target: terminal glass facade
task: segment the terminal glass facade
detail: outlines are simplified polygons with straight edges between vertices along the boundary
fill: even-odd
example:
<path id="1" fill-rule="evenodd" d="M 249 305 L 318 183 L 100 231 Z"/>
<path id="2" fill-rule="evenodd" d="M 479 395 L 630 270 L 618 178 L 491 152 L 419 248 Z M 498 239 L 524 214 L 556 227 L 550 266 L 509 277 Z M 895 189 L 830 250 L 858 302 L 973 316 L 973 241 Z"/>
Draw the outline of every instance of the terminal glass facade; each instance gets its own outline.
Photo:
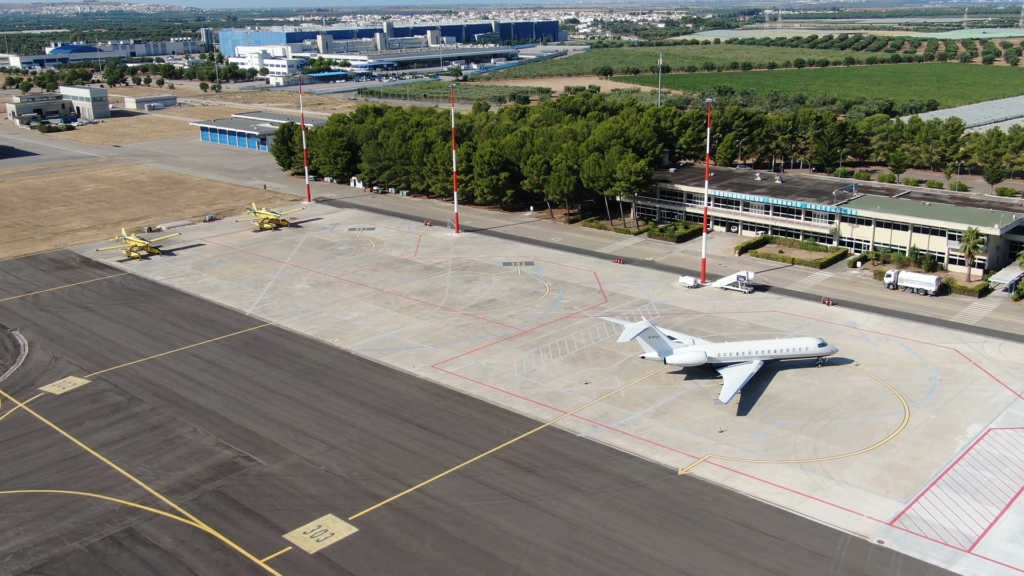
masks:
<path id="1" fill-rule="evenodd" d="M 226 145 L 254 150 L 264 151 L 268 151 L 268 143 L 266 137 L 255 134 L 251 134 L 223 128 L 217 128 L 205 126 L 200 126 L 201 138 L 202 142 L 207 142 Z"/>

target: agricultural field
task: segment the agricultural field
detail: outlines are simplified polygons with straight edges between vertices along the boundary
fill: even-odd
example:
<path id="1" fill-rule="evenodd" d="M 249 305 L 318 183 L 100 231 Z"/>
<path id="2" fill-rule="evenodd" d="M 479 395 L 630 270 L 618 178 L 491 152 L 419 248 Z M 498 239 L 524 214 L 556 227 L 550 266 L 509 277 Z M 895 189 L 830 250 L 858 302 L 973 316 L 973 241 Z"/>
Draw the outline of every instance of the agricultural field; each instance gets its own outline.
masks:
<path id="1" fill-rule="evenodd" d="M 517 99 L 542 98 L 551 97 L 552 88 L 532 86 L 509 86 L 468 82 L 458 83 L 455 100 L 469 102 L 482 100 L 500 103 L 517 101 Z M 398 99 L 402 100 L 435 102 L 440 101 L 450 101 L 450 89 L 448 83 L 434 82 L 421 82 L 413 84 L 360 88 L 358 94 L 362 96 Z"/>
<path id="2" fill-rule="evenodd" d="M 779 64 L 797 59 L 841 59 L 850 53 L 837 50 L 751 46 L 727 44 L 597 49 L 576 55 L 518 66 L 479 76 L 484 79 L 523 78 L 536 77 L 593 75 L 596 67 L 611 66 L 617 73 L 625 67 L 635 67 L 647 72 L 651 66 L 657 64 L 660 53 L 664 55 L 664 63 L 679 71 L 690 65 L 700 67 L 709 62 L 726 66 L 733 62 L 749 61 L 758 69 L 773 61 Z"/>
<path id="3" fill-rule="evenodd" d="M 663 87 L 688 92 L 702 92 L 721 85 L 730 85 L 735 91 L 752 90 L 760 94 L 776 89 L 787 94 L 799 92 L 812 96 L 829 94 L 842 98 L 862 96 L 869 98 L 887 98 L 899 103 L 914 99 L 920 100 L 935 99 L 945 108 L 1024 94 L 1024 70 L 1018 68 L 974 65 L 955 63 L 931 63 L 927 64 L 912 64 L 790 69 L 786 70 L 682 74 L 671 74 L 663 77 Z M 617 81 L 650 87 L 657 86 L 658 77 L 651 75 L 631 77 L 615 77 Z"/>

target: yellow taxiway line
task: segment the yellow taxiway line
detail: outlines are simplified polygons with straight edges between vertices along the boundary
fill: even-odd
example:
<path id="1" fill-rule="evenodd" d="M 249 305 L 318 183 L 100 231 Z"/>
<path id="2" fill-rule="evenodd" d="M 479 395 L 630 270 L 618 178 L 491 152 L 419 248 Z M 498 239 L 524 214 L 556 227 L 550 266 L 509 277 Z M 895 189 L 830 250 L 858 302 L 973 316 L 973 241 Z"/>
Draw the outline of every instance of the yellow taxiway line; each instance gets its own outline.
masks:
<path id="1" fill-rule="evenodd" d="M 98 375 L 125 367 L 161 357 L 196 347 L 262 328 L 273 325 L 273 323 L 266 323 L 260 325 L 196 343 L 165 352 L 122 364 L 86 375 L 85 378 L 91 378 Z"/>
<path id="2" fill-rule="evenodd" d="M 1 421 L 12 413 L 19 409 L 22 406 L 16 406 L 10 410 L 6 413 L 0 416 L 0 421 Z M 41 393 L 27 400 L 23 404 L 27 404 L 40 397 L 41 396 L 45 395 L 45 393 Z"/>
<path id="3" fill-rule="evenodd" d="M 666 366 L 633 381 L 581 406 L 506 442 L 408 489 L 348 518 L 351 521 L 380 507 L 392 502 L 464 467 L 540 431 L 593 405 L 657 374 L 666 370 Z"/>
<path id="4" fill-rule="evenodd" d="M 266 562 L 276 557 L 293 549 L 292 545 L 281 550 L 262 559 L 261 562 Z"/>
<path id="5" fill-rule="evenodd" d="M 16 296 L 0 299 L 1 302 L 18 299 L 30 296 L 47 292 L 54 291 L 98 281 L 130 274 L 126 272 L 79 282 L 33 292 Z"/>
<path id="6" fill-rule="evenodd" d="M 910 419 L 909 405 L 905 398 L 892 386 L 876 376 L 856 366 L 850 366 L 879 382 L 895 394 L 903 406 L 904 415 L 901 424 L 891 433 L 883 439 L 869 447 L 852 452 L 838 455 L 805 459 L 773 460 L 740 458 L 708 454 L 686 467 L 678 469 L 678 474 L 688 474 L 698 465 L 706 460 L 711 459 L 750 463 L 783 464 L 797 464 L 819 462 L 846 458 L 862 454 L 873 450 L 889 442 L 904 430 Z"/>
<path id="7" fill-rule="evenodd" d="M 18 407 L 29 413 L 78 446 L 107 465 L 175 510 L 181 513 L 185 518 L 177 518 L 183 522 L 190 523 L 214 536 L 273 575 L 281 576 L 279 573 L 229 539 L 210 527 L 166 497 L 91 448 L 58 426 L 51 422 L 4 391 L 0 389 L 0 395 L 15 403 Z M 112 498 L 102 497 L 108 500 Z"/>

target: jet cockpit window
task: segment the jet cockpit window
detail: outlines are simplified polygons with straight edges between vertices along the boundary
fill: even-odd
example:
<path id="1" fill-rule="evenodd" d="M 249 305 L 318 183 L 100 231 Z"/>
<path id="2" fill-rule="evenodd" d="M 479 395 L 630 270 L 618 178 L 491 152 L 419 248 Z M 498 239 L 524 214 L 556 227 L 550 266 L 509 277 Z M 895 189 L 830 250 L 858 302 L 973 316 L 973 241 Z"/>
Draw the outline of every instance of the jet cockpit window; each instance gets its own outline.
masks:
<path id="1" fill-rule="evenodd" d="M 827 343 L 823 342 L 821 342 L 816 346 L 819 348 L 824 348 L 828 346 Z"/>

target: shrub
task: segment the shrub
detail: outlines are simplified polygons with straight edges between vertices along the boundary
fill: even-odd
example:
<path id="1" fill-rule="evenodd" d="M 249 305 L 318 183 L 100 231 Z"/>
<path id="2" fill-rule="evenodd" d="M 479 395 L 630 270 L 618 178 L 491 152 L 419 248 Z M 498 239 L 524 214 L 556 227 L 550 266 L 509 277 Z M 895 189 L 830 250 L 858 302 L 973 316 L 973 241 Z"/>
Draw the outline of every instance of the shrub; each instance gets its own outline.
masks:
<path id="1" fill-rule="evenodd" d="M 886 270 L 880 269 L 874 269 L 872 272 L 873 277 L 875 280 L 882 281 L 884 280 L 884 278 Z"/>
<path id="2" fill-rule="evenodd" d="M 877 181 L 885 183 L 896 183 L 896 176 L 891 173 L 878 174 Z"/>
<path id="3" fill-rule="evenodd" d="M 998 187 L 995 189 L 996 195 L 1001 196 L 1012 197 L 1018 195 L 1019 193 L 1018 191 L 1010 187 Z"/>
<path id="4" fill-rule="evenodd" d="M 853 175 L 854 179 L 866 181 L 869 181 L 873 178 L 869 172 L 859 171 L 855 171 Z"/>
<path id="5" fill-rule="evenodd" d="M 763 246 L 769 243 L 770 236 L 765 235 L 743 242 L 735 247 L 735 253 L 737 256 L 742 255 L 750 251 Z"/>
<path id="6" fill-rule="evenodd" d="M 581 221 L 582 217 L 578 215 L 572 216 L 567 215 L 565 218 L 565 223 L 568 224 L 573 224 Z"/>
<path id="7" fill-rule="evenodd" d="M 614 232 L 622 234 L 633 235 L 633 236 L 642 234 L 651 230 L 654 227 L 650 225 L 645 225 L 638 230 L 615 227 Z"/>
<path id="8" fill-rule="evenodd" d="M 980 283 L 975 286 L 971 287 L 959 284 L 954 278 L 950 277 L 943 278 L 943 283 L 951 294 L 963 295 L 974 298 L 980 298 L 990 290 L 990 285 L 987 280 Z"/>
<path id="9" fill-rule="evenodd" d="M 934 189 L 944 189 L 944 183 L 940 181 L 934 180 L 928 180 L 924 183 L 926 187 Z"/>
<path id="10" fill-rule="evenodd" d="M 593 218 L 588 218 L 580 222 L 581 226 L 601 230 L 607 230 L 606 226 L 600 223 L 596 217 L 591 217 Z"/>
<path id="11" fill-rule="evenodd" d="M 703 230 L 703 225 L 691 222 L 676 222 L 653 229 L 648 235 L 648 238 L 676 243 L 682 243 L 699 236 Z"/>
<path id="12" fill-rule="evenodd" d="M 867 262 L 869 260 L 868 253 L 863 253 L 848 260 L 847 266 L 850 268 L 855 268 L 858 262 L 863 263 Z"/>
<path id="13" fill-rule="evenodd" d="M 915 178 L 909 178 L 909 177 L 903 179 L 903 184 L 911 186 L 918 186 L 923 182 L 919 179 Z"/>
<path id="14" fill-rule="evenodd" d="M 950 191 L 965 192 L 969 191 L 969 187 L 965 183 L 957 181 L 959 182 L 950 182 Z"/>
<path id="15" fill-rule="evenodd" d="M 842 178 L 848 178 L 852 176 L 854 172 L 852 169 L 846 167 L 842 167 L 835 170 L 832 174 L 832 176 Z"/>

